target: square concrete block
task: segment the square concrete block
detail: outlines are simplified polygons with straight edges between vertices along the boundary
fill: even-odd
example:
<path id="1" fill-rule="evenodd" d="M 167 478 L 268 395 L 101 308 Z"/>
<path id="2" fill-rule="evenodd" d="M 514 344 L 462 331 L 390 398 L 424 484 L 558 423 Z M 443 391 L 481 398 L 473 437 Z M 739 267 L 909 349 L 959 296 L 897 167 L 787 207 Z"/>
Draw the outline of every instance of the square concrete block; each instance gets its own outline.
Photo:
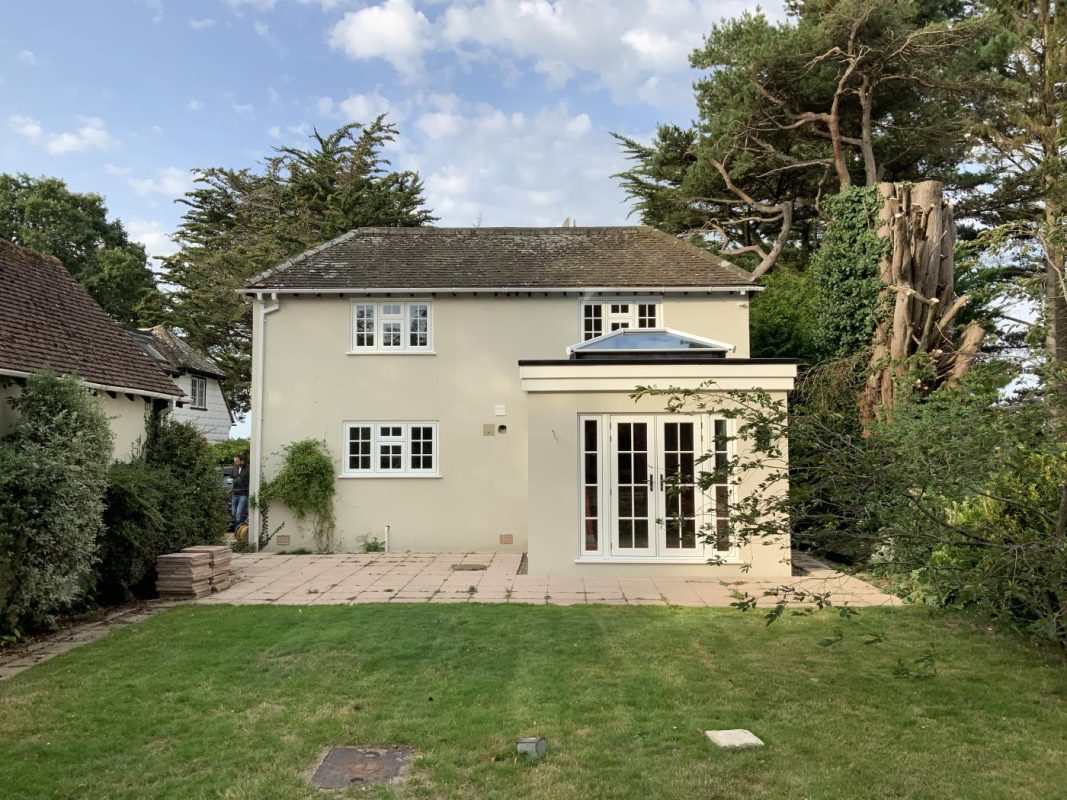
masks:
<path id="1" fill-rule="evenodd" d="M 723 749 L 741 749 L 764 746 L 763 741 L 746 729 L 731 729 L 729 730 L 714 730 L 704 731 L 710 742 Z"/>

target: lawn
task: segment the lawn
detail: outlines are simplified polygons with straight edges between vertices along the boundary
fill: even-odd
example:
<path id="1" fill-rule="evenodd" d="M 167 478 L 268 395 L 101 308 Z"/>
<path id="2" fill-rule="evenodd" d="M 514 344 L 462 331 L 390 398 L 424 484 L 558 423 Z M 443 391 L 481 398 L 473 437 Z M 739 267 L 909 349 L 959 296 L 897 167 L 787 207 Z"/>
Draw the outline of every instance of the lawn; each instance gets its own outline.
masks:
<path id="1" fill-rule="evenodd" d="M 532 607 L 477 604 L 326 607 L 180 607 L 0 682 L 0 796 L 6 798 L 292 798 L 329 796 L 307 787 L 305 773 L 328 744 L 411 744 L 421 753 L 407 785 L 352 795 L 405 798 L 651 799 L 760 798 L 1048 798 L 1063 795 L 1067 780 L 1067 668 L 1052 658 L 958 620 L 915 609 L 870 610 L 847 622 L 829 613 L 764 626 L 760 617 L 731 610 L 643 607 Z M 768 743 L 762 750 L 728 753 L 715 750 L 702 736 L 705 728 L 749 728 Z M 549 738 L 550 754 L 540 763 L 520 762 L 514 756 L 514 739 L 534 733 Z M 900 658 L 909 665 L 932 645 L 937 675 L 923 679 L 896 675 Z"/>

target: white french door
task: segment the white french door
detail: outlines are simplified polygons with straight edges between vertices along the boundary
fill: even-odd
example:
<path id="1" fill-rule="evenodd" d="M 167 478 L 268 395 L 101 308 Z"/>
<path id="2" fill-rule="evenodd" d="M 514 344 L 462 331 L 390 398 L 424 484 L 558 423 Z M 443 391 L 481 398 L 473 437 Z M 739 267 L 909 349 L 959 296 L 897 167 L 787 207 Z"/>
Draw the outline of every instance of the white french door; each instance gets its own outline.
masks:
<path id="1" fill-rule="evenodd" d="M 606 525 L 609 535 L 610 557 L 704 559 L 708 549 L 701 540 L 706 520 L 711 519 L 715 494 L 708 497 L 698 484 L 699 471 L 711 471 L 712 466 L 696 463 L 704 454 L 715 449 L 714 436 L 719 431 L 705 416 L 671 415 L 609 416 L 609 449 L 603 474 L 606 482 Z"/>

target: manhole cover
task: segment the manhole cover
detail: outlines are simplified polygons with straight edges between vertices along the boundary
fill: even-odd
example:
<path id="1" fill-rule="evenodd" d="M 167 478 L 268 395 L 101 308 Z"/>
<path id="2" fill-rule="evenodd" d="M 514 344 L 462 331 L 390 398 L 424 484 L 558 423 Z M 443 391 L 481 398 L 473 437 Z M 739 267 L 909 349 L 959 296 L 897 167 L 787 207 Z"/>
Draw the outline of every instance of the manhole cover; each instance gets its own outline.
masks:
<path id="1" fill-rule="evenodd" d="M 450 568 L 454 571 L 483 571 L 487 569 L 487 565 L 483 564 L 476 564 L 472 563 L 470 564 L 453 564 Z"/>
<path id="2" fill-rule="evenodd" d="M 414 749 L 410 747 L 392 747 L 388 748 L 342 746 L 330 748 L 311 778 L 312 785 L 321 789 L 340 789 L 349 787 L 398 782 L 406 776 L 409 762 L 414 755 Z"/>

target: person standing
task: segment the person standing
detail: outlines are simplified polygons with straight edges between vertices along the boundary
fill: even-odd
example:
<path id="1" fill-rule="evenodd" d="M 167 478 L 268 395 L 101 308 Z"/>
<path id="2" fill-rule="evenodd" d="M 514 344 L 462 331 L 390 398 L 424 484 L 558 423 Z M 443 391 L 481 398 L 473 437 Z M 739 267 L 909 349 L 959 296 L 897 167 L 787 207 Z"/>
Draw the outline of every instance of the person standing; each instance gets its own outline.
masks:
<path id="1" fill-rule="evenodd" d="M 234 468 L 231 501 L 231 512 L 234 522 L 235 529 L 242 524 L 247 522 L 248 510 L 249 478 L 249 469 L 243 455 L 238 454 L 233 457 Z"/>

